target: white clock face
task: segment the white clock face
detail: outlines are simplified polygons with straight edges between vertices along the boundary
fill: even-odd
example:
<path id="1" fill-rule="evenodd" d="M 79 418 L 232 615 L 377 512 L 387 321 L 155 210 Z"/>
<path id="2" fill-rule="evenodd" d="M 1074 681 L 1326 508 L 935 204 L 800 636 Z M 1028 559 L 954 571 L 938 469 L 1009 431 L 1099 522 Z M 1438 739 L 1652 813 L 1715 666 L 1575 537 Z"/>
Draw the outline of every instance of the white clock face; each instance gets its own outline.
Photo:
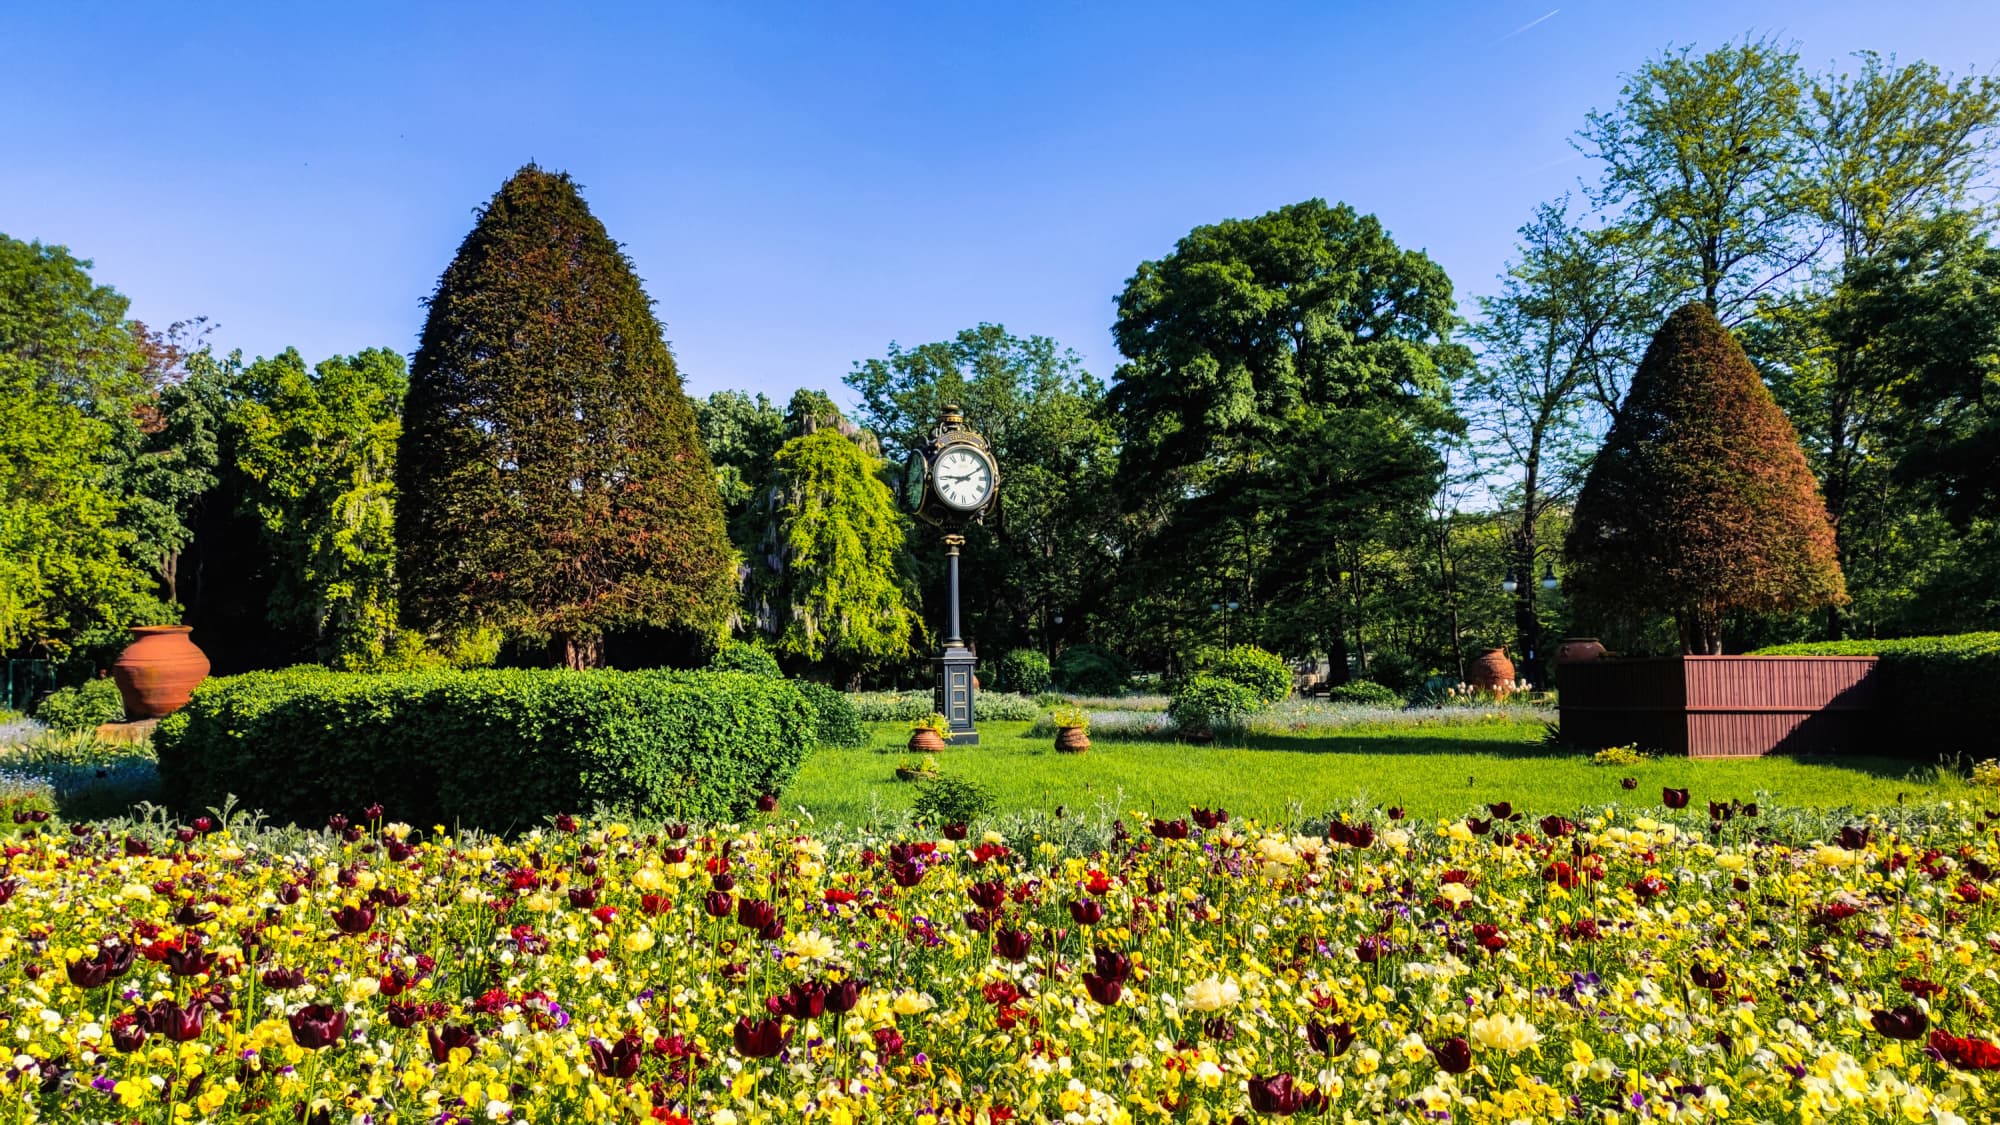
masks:
<path id="1" fill-rule="evenodd" d="M 961 447 L 947 450 L 933 465 L 934 485 L 938 495 L 948 505 L 963 510 L 977 509 L 988 499 L 995 484 L 992 463 L 975 450 Z"/>

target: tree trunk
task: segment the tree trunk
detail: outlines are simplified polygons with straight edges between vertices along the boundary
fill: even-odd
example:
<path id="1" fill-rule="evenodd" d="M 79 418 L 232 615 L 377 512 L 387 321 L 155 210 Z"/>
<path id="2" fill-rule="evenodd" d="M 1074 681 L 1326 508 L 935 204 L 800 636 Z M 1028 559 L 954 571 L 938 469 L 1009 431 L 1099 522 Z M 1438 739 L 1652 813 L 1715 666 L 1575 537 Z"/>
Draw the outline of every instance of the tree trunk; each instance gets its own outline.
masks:
<path id="1" fill-rule="evenodd" d="M 581 635 L 566 633 L 556 633 L 551 640 L 552 655 L 560 662 L 561 666 L 573 670 L 581 670 L 604 667 L 603 639 L 601 634 Z"/>
<path id="2" fill-rule="evenodd" d="M 1685 655 L 1722 655 L 1723 651 L 1720 616 L 1712 611 L 1697 607 L 1692 607 L 1678 612 L 1675 616 Z"/>

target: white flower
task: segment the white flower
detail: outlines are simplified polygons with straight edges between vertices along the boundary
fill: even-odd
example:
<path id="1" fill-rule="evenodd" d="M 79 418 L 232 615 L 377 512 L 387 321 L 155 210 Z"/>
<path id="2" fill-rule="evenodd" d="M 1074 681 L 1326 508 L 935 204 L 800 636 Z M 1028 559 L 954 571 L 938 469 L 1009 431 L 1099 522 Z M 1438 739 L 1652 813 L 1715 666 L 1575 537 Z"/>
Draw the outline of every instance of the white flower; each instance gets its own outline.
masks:
<path id="1" fill-rule="evenodd" d="M 1212 976 L 1196 983 L 1187 990 L 1186 1003 L 1192 1011 L 1213 1012 L 1235 1006 L 1241 999 L 1240 986 L 1232 979 L 1223 979 Z"/>
<path id="2" fill-rule="evenodd" d="M 1472 1023 L 1471 1030 L 1478 1042 L 1489 1048 L 1504 1050 L 1511 1054 L 1534 1047 L 1542 1038 L 1541 1034 L 1529 1021 L 1522 1017 L 1504 1014 L 1480 1018 Z"/>
<path id="3" fill-rule="evenodd" d="M 791 952 L 803 959 L 827 960 L 835 955 L 836 947 L 832 939 L 824 936 L 817 929 L 796 934 L 791 941 Z"/>

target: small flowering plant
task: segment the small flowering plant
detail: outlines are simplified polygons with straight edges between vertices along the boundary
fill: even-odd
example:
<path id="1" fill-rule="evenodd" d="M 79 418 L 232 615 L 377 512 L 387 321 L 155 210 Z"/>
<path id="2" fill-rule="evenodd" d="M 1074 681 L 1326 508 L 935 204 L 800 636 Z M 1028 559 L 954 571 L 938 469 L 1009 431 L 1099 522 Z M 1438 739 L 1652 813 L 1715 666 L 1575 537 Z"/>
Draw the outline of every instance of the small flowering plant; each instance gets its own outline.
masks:
<path id="1" fill-rule="evenodd" d="M 1635 745 L 1609 747 L 1595 752 L 1590 759 L 1593 764 L 1627 766 L 1642 764 L 1653 760 L 1653 756 L 1641 750 Z"/>
<path id="2" fill-rule="evenodd" d="M 1214 807 L 1134 813 L 1102 842 L 1071 848 L 1010 823 L 985 832 L 986 796 L 943 781 L 925 785 L 920 823 L 824 830 L 775 813 L 750 826 L 646 825 L 567 815 L 510 839 L 411 829 L 374 808 L 316 831 L 246 832 L 225 817 L 183 827 L 24 823 L 0 853 L 0 1122 L 560 1122 L 881 1123 L 1396 1122 L 1982 1122 L 2000 1120 L 2000 885 L 2000 815 L 1985 803 L 1838 820 L 1748 805 L 1689 786 L 1592 814 L 1536 809 L 1526 794 L 1427 825 L 1394 810 L 1350 813 L 1305 827 L 1255 823 Z"/>
<path id="3" fill-rule="evenodd" d="M 1090 723 L 1090 713 L 1084 708 L 1072 705 L 1055 707 L 1050 715 L 1053 723 L 1058 729 L 1074 729 L 1087 731 Z"/>

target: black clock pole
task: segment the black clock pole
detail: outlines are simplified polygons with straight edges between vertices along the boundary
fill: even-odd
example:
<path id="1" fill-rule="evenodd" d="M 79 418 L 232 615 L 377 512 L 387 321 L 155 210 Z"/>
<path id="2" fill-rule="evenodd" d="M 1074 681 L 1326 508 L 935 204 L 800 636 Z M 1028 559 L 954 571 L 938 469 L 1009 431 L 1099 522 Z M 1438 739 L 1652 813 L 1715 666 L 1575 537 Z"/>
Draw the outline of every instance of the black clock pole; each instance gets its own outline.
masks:
<path id="1" fill-rule="evenodd" d="M 948 534 L 943 538 L 947 549 L 948 605 L 948 634 L 937 662 L 936 710 L 948 719 L 950 743 L 954 745 L 978 745 L 978 736 L 974 721 L 974 672 L 976 657 L 965 646 L 961 635 L 959 595 L 959 563 L 964 537 L 958 534 Z"/>

